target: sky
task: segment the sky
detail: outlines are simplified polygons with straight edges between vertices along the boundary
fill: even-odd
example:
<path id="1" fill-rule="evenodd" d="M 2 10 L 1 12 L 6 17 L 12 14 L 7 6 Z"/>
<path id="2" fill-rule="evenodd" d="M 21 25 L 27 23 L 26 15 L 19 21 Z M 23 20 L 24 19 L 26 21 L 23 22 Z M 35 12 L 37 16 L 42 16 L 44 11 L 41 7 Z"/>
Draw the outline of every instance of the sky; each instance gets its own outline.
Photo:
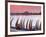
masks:
<path id="1" fill-rule="evenodd" d="M 41 7 L 39 6 L 28 6 L 16 5 L 10 5 L 10 12 L 13 13 L 22 13 L 26 11 L 28 11 L 30 13 L 40 13 L 41 9 Z"/>

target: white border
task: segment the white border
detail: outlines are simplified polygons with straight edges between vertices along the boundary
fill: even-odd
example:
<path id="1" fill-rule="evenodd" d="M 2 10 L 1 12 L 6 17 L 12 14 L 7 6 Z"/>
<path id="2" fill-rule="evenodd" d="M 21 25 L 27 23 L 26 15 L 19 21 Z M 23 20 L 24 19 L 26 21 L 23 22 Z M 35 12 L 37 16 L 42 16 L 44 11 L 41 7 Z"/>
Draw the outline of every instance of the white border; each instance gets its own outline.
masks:
<path id="1" fill-rule="evenodd" d="M 21 3 L 13 3 L 9 2 L 8 5 L 8 35 L 12 35 L 23 34 L 27 34 L 38 33 L 43 33 L 43 5 L 41 4 L 33 4 Z M 28 31 L 24 32 L 26 31 L 20 32 L 10 32 L 10 5 L 21 5 L 32 6 L 41 6 L 41 23 L 42 21 L 41 31 Z"/>

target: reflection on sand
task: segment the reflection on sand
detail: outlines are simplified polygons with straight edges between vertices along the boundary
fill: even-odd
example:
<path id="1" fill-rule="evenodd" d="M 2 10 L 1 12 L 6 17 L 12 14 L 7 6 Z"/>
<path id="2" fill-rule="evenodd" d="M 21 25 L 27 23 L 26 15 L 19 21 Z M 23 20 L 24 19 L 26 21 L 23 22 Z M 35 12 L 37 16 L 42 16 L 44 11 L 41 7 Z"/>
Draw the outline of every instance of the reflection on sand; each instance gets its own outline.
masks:
<path id="1" fill-rule="evenodd" d="M 41 21 L 39 20 L 40 16 L 35 17 L 37 16 L 21 16 L 17 17 L 19 16 L 15 17 L 16 16 L 12 17 L 11 15 L 12 18 L 10 22 L 10 31 L 14 32 L 17 31 L 32 31 L 41 30 Z M 32 18 L 29 18 L 30 17 Z"/>

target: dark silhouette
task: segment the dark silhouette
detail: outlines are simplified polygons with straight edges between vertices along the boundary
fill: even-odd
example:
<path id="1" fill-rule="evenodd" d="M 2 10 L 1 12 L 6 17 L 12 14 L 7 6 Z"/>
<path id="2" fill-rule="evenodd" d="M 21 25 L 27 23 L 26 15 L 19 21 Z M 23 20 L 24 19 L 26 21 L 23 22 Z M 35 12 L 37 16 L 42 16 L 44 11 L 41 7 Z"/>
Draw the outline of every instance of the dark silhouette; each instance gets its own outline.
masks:
<path id="1" fill-rule="evenodd" d="M 12 22 L 14 18 L 12 18 L 10 22 L 10 27 L 13 28 L 11 25 L 12 25 Z"/>
<path id="2" fill-rule="evenodd" d="M 16 25 L 16 29 L 19 30 L 20 30 L 20 24 L 18 24 L 19 19 L 17 19 L 17 21 L 15 25 Z"/>
<path id="3" fill-rule="evenodd" d="M 26 24 L 26 29 L 29 30 L 28 25 L 28 20 Z"/>
<path id="4" fill-rule="evenodd" d="M 41 30 L 41 21 L 39 25 L 39 20 L 37 20 L 36 23 L 35 30 Z"/>
<path id="5" fill-rule="evenodd" d="M 29 29 L 31 32 L 32 28 L 32 21 L 30 19 L 29 25 Z"/>

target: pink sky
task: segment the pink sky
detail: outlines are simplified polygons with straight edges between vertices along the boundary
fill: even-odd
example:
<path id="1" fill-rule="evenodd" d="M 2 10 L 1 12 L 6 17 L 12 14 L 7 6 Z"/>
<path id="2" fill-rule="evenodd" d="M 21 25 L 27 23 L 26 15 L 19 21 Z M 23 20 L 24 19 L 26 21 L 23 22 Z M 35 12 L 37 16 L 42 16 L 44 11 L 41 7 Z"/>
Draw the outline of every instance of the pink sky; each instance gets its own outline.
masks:
<path id="1" fill-rule="evenodd" d="M 14 5 L 10 5 L 10 12 L 13 13 L 25 12 L 26 11 L 34 13 L 40 13 L 41 9 L 41 7 L 39 6 L 22 6 Z"/>

